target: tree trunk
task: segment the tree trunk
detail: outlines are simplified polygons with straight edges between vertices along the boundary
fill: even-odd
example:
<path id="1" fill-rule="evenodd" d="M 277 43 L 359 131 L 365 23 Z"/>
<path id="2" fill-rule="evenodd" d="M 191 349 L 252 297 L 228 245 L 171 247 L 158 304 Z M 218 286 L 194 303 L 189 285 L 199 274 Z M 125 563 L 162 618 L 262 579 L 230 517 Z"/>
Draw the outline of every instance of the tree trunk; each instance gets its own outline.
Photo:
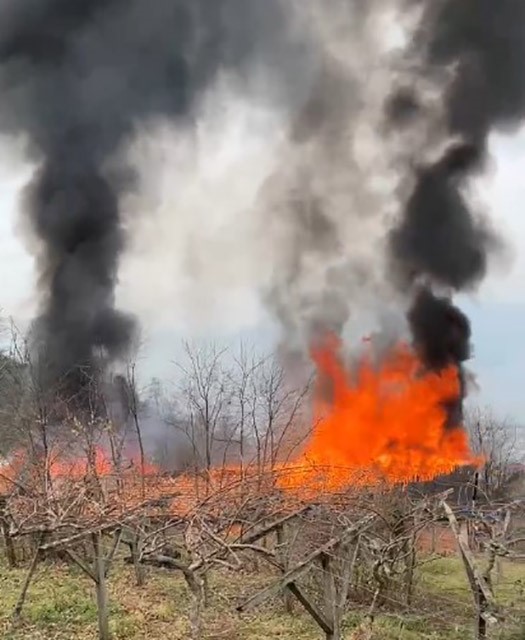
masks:
<path id="1" fill-rule="evenodd" d="M 205 573 L 202 577 L 202 581 L 203 603 L 203 608 L 206 609 L 209 607 L 210 601 L 210 586 L 209 582 L 208 573 Z"/>
<path id="2" fill-rule="evenodd" d="M 134 569 L 136 582 L 137 587 L 141 587 L 145 585 L 146 579 L 146 573 L 144 565 L 140 561 L 140 540 L 138 535 L 135 535 L 130 545 L 130 550 L 133 562 Z"/>
<path id="3" fill-rule="evenodd" d="M 202 616 L 204 608 L 204 597 L 203 590 L 200 589 L 192 595 L 194 595 L 193 604 L 190 616 L 191 634 L 192 640 L 200 640 L 202 636 Z"/>
<path id="4" fill-rule="evenodd" d="M 190 630 L 192 640 L 200 640 L 202 636 L 203 627 L 203 622 L 202 618 L 206 600 L 205 585 L 204 581 L 196 573 L 187 571 L 184 575 L 193 597 L 193 601 L 190 613 Z"/>

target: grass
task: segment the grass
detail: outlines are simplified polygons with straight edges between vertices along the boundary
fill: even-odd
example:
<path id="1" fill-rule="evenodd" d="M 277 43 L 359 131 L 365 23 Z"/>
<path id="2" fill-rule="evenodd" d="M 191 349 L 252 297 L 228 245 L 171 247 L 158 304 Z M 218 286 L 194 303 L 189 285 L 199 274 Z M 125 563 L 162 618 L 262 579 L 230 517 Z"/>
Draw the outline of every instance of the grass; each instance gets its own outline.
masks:
<path id="1" fill-rule="evenodd" d="M 81 572 L 65 565 L 42 564 L 29 591 L 21 623 L 13 630 L 10 617 L 26 573 L 26 569 L 9 570 L 0 565 L 0 637 L 11 640 L 95 640 L 97 636 L 97 614 L 92 585 Z M 395 611 L 379 615 L 374 623 L 373 640 L 456 640 L 472 636 L 472 604 L 459 558 L 441 558 L 423 565 L 418 576 L 418 598 L 413 608 L 417 616 Z M 176 573 L 153 570 L 149 573 L 146 586 L 140 589 L 135 586 L 131 568 L 117 562 L 109 579 L 111 606 L 111 629 L 115 640 L 180 640 L 188 637 L 191 600 L 182 577 Z M 297 615 L 288 616 L 278 600 L 249 614 L 240 616 L 234 613 L 236 602 L 259 589 L 269 577 L 248 573 L 231 574 L 216 572 L 211 581 L 212 602 L 205 615 L 205 638 L 211 640 L 265 640 L 272 637 L 282 640 L 317 640 L 324 637 L 307 615 L 297 608 Z M 525 581 L 525 565 L 505 563 L 496 591 L 499 601 L 512 609 L 525 608 L 520 599 Z M 363 616 L 357 610 L 345 619 L 345 638 L 360 638 Z M 524 640 L 523 636 L 502 635 L 497 631 L 490 637 L 511 640 Z M 510 633 L 514 629 L 511 624 L 501 628 Z"/>
<path id="2" fill-rule="evenodd" d="M 437 595 L 444 595 L 461 603 L 466 602 L 470 603 L 472 598 L 468 587 L 468 583 L 463 566 L 459 558 L 454 556 L 440 558 L 435 561 L 425 564 L 420 574 L 420 581 L 425 590 Z M 498 602 L 505 606 L 512 607 L 525 599 L 525 564 L 506 560 L 502 560 L 493 572 L 493 585 L 496 598 Z"/>

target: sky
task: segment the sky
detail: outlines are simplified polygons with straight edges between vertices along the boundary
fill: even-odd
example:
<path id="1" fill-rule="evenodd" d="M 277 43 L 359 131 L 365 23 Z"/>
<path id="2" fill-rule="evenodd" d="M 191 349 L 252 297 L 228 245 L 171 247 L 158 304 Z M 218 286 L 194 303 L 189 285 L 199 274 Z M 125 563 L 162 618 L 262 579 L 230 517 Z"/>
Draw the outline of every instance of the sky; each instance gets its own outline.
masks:
<path id="1" fill-rule="evenodd" d="M 180 350 L 182 338 L 196 336 L 232 340 L 240 337 L 267 349 L 277 340 L 278 332 L 257 298 L 248 264 L 221 260 L 220 256 L 242 254 L 243 232 L 243 209 L 257 185 L 257 176 L 264 175 L 269 142 L 261 143 L 263 136 L 246 138 L 246 131 L 272 126 L 264 113 L 252 113 L 244 123 L 237 118 L 224 123 L 214 147 L 207 146 L 208 165 L 185 164 L 185 190 L 173 190 L 168 186 L 177 172 L 177 158 L 181 151 L 170 147 L 169 136 L 164 135 L 163 163 L 168 182 L 158 179 L 149 185 L 150 194 L 164 217 L 142 215 L 136 236 L 140 240 L 148 237 L 148 224 L 161 239 L 152 243 L 132 242 L 129 254 L 124 256 L 119 293 L 119 304 L 140 317 L 145 343 L 140 364 L 144 380 L 154 376 L 169 378 L 174 372 L 173 362 Z M 492 137 L 492 167 L 474 186 L 476 195 L 507 242 L 507 254 L 492 266 L 489 276 L 479 290 L 459 299 L 460 305 L 470 317 L 473 329 L 474 356 L 469 366 L 476 376 L 477 388 L 470 402 L 490 406 L 498 414 L 525 425 L 525 395 L 523 387 L 525 368 L 525 218 L 522 209 L 525 198 L 525 130 L 511 135 Z M 32 168 L 25 163 L 20 147 L 0 140 L 0 272 L 2 279 L 1 305 L 3 317 L 13 317 L 22 329 L 36 311 L 36 301 L 33 262 L 21 227 L 20 198 Z M 212 269 L 206 269 L 207 286 L 193 287 L 191 280 L 180 276 L 183 247 L 200 232 L 205 222 L 208 233 L 199 249 L 198 261 L 212 261 Z M 196 207 L 204 217 L 209 215 L 208 202 L 222 202 L 222 207 L 213 207 L 215 219 L 166 215 L 166 201 L 174 198 L 182 199 L 187 208 Z M 148 149 L 139 146 L 138 152 L 148 158 Z M 257 167 L 259 173 L 246 170 L 252 165 Z M 226 189 L 232 193 L 231 200 L 222 192 Z M 214 141 L 213 132 L 202 132 Z"/>

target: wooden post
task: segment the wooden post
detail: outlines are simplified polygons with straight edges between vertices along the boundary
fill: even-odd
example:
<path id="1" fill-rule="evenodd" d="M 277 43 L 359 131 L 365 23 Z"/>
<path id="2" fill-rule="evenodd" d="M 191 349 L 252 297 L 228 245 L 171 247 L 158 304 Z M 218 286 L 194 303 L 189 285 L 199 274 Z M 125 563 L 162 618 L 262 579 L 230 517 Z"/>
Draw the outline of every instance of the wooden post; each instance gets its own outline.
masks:
<path id="1" fill-rule="evenodd" d="M 417 561 L 417 533 L 418 527 L 417 516 L 414 516 L 413 531 L 409 539 L 407 539 L 406 546 L 404 550 L 405 555 L 406 569 L 405 598 L 407 606 L 411 607 L 414 588 L 415 572 Z"/>
<path id="2" fill-rule="evenodd" d="M 246 612 L 260 605 L 270 598 L 274 597 L 286 589 L 290 590 L 325 633 L 327 640 L 340 640 L 341 636 L 339 625 L 340 617 L 338 613 L 338 597 L 333 569 L 330 565 L 330 557 L 336 550 L 349 544 L 357 544 L 361 534 L 371 527 L 375 520 L 376 515 L 368 515 L 346 529 L 340 536 L 334 537 L 311 553 L 304 559 L 288 569 L 278 580 L 263 589 L 237 606 L 237 611 Z M 296 581 L 311 570 L 314 564 L 320 562 L 325 574 L 325 607 L 327 611 L 323 612 L 301 592 Z M 353 559 L 349 564 L 350 575 L 353 571 L 354 564 Z M 339 601 L 343 600 L 342 594 Z M 358 557 L 356 552 L 354 558 Z"/>
<path id="3" fill-rule="evenodd" d="M 479 470 L 475 472 L 474 479 L 474 483 L 473 490 L 470 503 L 470 512 L 472 516 L 476 508 L 476 504 L 479 490 L 480 482 L 480 474 Z M 475 534 L 475 529 L 474 524 L 469 518 L 467 521 L 467 537 L 470 550 L 478 551 L 478 547 Z"/>
<path id="4" fill-rule="evenodd" d="M 488 602 L 479 586 L 478 586 L 476 590 L 476 597 L 477 619 L 476 636 L 476 640 L 485 640 L 487 636 L 487 624 L 486 615 Z"/>
<path id="5" fill-rule="evenodd" d="M 340 640 L 340 622 L 337 609 L 337 592 L 332 560 L 328 554 L 322 554 L 320 557 L 321 566 L 323 571 L 323 586 L 325 609 L 325 614 L 327 619 L 332 627 L 331 632 L 326 632 L 326 640 Z"/>
<path id="6" fill-rule="evenodd" d="M 7 511 L 7 500 L 6 496 L 0 496 L 0 528 L 2 532 L 4 540 L 8 564 L 9 568 L 15 568 L 17 563 L 16 554 L 12 536 L 10 534 L 10 528 Z"/>
<path id="7" fill-rule="evenodd" d="M 7 524 L 2 517 L 0 521 L 0 526 L 2 530 L 5 546 L 6 552 L 6 556 L 9 568 L 16 568 L 17 564 L 17 560 L 15 548 L 12 536 L 10 535 L 8 522 Z"/>
<path id="8" fill-rule="evenodd" d="M 323 612 L 318 609 L 312 601 L 310 601 L 294 582 L 290 582 L 287 586 L 290 591 L 323 631 L 331 638 L 330 634 L 333 634 L 333 630 L 329 622 L 326 618 Z"/>
<path id="9" fill-rule="evenodd" d="M 140 535 L 137 533 L 133 535 L 133 536 L 129 546 L 133 564 L 135 576 L 136 584 L 139 588 L 140 587 L 144 586 L 146 579 L 145 568 L 140 561 L 141 551 L 141 542 Z"/>
<path id="10" fill-rule="evenodd" d="M 496 620 L 492 612 L 495 612 L 496 607 L 490 584 L 480 572 L 466 541 L 462 538 L 459 526 L 456 518 L 450 506 L 443 500 L 443 506 L 451 527 L 451 529 L 456 539 L 474 599 L 476 607 L 476 640 L 485 640 L 487 636 L 487 623 L 488 619 Z"/>
<path id="11" fill-rule="evenodd" d="M 103 552 L 102 543 L 102 535 L 100 532 L 92 533 L 92 541 L 94 553 L 94 571 L 96 591 L 98 619 L 99 637 L 100 640 L 110 640 L 109 621 L 109 604 L 106 577 L 106 560 Z"/>
<path id="12" fill-rule="evenodd" d="M 287 553 L 284 525 L 280 525 L 276 529 L 277 546 L 276 553 L 279 563 L 282 567 L 284 573 L 289 569 L 289 558 Z M 286 612 L 293 615 L 293 595 L 287 587 L 283 592 L 283 600 Z"/>

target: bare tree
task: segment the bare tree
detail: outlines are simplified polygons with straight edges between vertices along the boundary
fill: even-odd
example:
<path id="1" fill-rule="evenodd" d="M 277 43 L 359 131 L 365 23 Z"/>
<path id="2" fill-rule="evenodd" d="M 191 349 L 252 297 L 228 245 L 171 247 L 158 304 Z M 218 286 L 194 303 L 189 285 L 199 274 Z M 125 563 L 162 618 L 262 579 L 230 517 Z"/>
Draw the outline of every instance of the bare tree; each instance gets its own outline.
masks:
<path id="1" fill-rule="evenodd" d="M 211 344 L 199 346 L 184 343 L 185 362 L 177 364 L 181 377 L 176 398 L 172 404 L 170 421 L 186 438 L 192 447 L 196 468 L 208 472 L 213 468 L 225 468 L 233 462 L 242 475 L 249 468 L 260 475 L 274 470 L 277 464 L 286 461 L 296 454 L 309 433 L 310 418 L 306 410 L 310 389 L 310 379 L 299 386 L 291 382 L 283 365 L 274 354 L 261 355 L 244 344 L 234 351 Z"/>
<path id="2" fill-rule="evenodd" d="M 298 449 L 310 433 L 307 426 L 310 422 L 310 417 L 306 410 L 312 380 L 308 380 L 301 386 L 291 384 L 287 377 L 285 369 L 276 357 L 272 355 L 266 358 L 262 364 L 255 370 L 252 379 L 251 417 L 252 433 L 256 447 L 255 457 L 259 471 L 273 471 L 278 462 L 286 462 L 297 453 Z"/>
<path id="3" fill-rule="evenodd" d="M 499 418 L 489 407 L 475 407 L 467 411 L 466 422 L 470 437 L 471 445 L 474 453 L 483 457 L 483 466 L 476 480 L 480 490 L 490 499 L 504 497 L 512 471 L 512 465 L 523 459 L 523 451 L 520 450 L 518 438 L 518 427 L 512 420 Z"/>
<path id="4" fill-rule="evenodd" d="M 179 386 L 179 412 L 174 421 L 174 426 L 184 433 L 191 443 L 196 469 L 204 470 L 207 475 L 217 461 L 218 448 L 217 443 L 231 439 L 231 418 L 232 398 L 231 377 L 226 366 L 225 357 L 227 352 L 227 348 L 220 348 L 215 344 L 196 345 L 184 342 L 185 362 L 176 364 L 182 377 Z"/>
<path id="5" fill-rule="evenodd" d="M 244 343 L 240 343 L 239 354 L 234 355 L 234 367 L 231 372 L 232 400 L 235 406 L 233 415 L 234 425 L 234 435 L 239 447 L 239 457 L 240 471 L 242 476 L 251 455 L 250 444 L 253 435 L 250 431 L 250 407 L 253 402 L 253 381 L 260 369 L 264 364 L 265 358 L 257 355 L 253 349 L 249 350 Z"/>
<path id="6" fill-rule="evenodd" d="M 7 457 L 20 443 L 21 435 L 17 419 L 21 411 L 24 395 L 23 390 L 26 385 L 26 371 L 25 364 L 11 352 L 0 353 L 0 456 Z"/>

